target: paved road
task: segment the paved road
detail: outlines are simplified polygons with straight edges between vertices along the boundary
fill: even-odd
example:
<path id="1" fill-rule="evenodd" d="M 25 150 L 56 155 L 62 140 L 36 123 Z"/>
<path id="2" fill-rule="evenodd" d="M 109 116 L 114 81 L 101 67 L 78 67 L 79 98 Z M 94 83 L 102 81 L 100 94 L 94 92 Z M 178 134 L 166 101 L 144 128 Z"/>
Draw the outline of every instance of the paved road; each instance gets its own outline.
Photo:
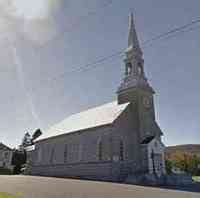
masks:
<path id="1" fill-rule="evenodd" d="M 147 187 L 143 187 L 131 185 L 118 184 L 102 182 L 84 181 L 68 179 L 62 179 L 42 177 L 22 176 L 0 176 L 0 192 L 16 193 L 20 193 L 25 198 L 200 198 L 200 193 L 196 193 L 179 191 Z"/>

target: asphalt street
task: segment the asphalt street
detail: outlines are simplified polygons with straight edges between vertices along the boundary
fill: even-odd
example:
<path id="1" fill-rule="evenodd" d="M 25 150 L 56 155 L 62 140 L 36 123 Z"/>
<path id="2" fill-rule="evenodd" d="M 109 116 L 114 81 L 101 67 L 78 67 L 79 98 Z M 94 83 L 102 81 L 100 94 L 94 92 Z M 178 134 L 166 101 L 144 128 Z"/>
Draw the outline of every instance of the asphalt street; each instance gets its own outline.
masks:
<path id="1" fill-rule="evenodd" d="M 200 198 L 200 193 L 189 192 L 185 191 L 172 190 L 156 188 L 148 187 L 144 187 L 131 185 L 119 184 L 103 182 L 85 181 L 76 180 L 70 179 L 63 179 L 43 177 L 23 176 L 0 176 L 0 192 L 5 192 L 15 194 L 20 194 L 22 198 Z"/>

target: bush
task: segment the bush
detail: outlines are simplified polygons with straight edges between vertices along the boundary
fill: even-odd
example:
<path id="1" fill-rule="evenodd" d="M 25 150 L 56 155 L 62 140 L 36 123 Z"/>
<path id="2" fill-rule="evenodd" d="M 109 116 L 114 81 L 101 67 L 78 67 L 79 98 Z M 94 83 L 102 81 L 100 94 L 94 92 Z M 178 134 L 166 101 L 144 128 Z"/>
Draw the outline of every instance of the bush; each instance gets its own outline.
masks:
<path id="1" fill-rule="evenodd" d="M 197 182 L 200 182 L 200 176 L 193 176 L 193 180 Z"/>
<path id="2" fill-rule="evenodd" d="M 184 173 L 189 173 L 189 174 L 198 176 L 200 173 L 199 167 L 200 163 L 200 158 L 199 156 L 186 153 L 180 152 L 176 152 L 176 154 L 174 154 L 173 159 L 167 159 L 166 162 L 166 168 L 168 173 L 170 171 L 173 166 L 178 167 L 180 170 L 186 172 Z"/>
<path id="3" fill-rule="evenodd" d="M 171 174 L 172 172 L 173 162 L 169 160 L 166 160 L 165 162 L 166 170 L 167 174 Z"/>

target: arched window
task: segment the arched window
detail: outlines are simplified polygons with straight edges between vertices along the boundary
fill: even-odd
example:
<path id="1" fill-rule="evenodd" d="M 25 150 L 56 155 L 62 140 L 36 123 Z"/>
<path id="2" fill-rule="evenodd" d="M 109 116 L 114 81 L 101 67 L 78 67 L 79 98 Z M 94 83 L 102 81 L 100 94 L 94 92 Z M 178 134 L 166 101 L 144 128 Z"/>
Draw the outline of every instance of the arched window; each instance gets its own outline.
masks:
<path id="1" fill-rule="evenodd" d="M 78 149 L 78 161 L 81 161 L 82 160 L 82 156 L 83 150 L 82 144 L 79 144 Z"/>
<path id="2" fill-rule="evenodd" d="M 40 163 L 42 159 L 42 149 L 40 147 L 37 152 L 38 158 L 38 162 Z"/>
<path id="3" fill-rule="evenodd" d="M 67 163 L 68 157 L 68 145 L 66 143 L 64 150 L 64 163 Z"/>
<path id="4" fill-rule="evenodd" d="M 141 75 L 142 74 L 142 70 L 141 67 L 138 67 L 138 74 Z"/>
<path id="5" fill-rule="evenodd" d="M 4 158 L 7 159 L 8 159 L 9 155 L 9 153 L 7 152 L 4 153 Z"/>
<path id="6" fill-rule="evenodd" d="M 55 150 L 56 149 L 52 148 L 50 158 L 50 164 L 53 164 L 54 160 L 54 156 Z"/>
<path id="7" fill-rule="evenodd" d="M 126 66 L 126 75 L 130 75 L 132 71 L 132 64 L 131 63 L 127 63 Z"/>
<path id="8" fill-rule="evenodd" d="M 100 162 L 102 159 L 102 141 L 100 139 L 98 146 L 98 158 Z"/>
<path id="9" fill-rule="evenodd" d="M 120 151 L 120 161 L 124 161 L 124 145 L 122 140 L 120 140 L 120 149 L 119 147 Z"/>
<path id="10" fill-rule="evenodd" d="M 143 75 L 143 68 L 141 63 L 138 63 L 138 75 L 141 75 L 139 76 Z"/>

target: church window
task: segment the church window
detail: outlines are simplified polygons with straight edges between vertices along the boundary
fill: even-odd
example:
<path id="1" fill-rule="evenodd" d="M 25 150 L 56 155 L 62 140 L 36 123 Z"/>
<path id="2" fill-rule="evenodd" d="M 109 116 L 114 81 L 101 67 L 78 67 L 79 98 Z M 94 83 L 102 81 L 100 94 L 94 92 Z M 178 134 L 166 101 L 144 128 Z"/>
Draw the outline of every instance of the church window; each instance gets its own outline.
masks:
<path id="1" fill-rule="evenodd" d="M 38 162 L 41 162 L 42 158 L 42 151 L 41 147 L 38 151 Z"/>
<path id="2" fill-rule="evenodd" d="M 78 148 L 78 160 L 81 161 L 82 159 L 82 145 L 80 144 Z"/>
<path id="3" fill-rule="evenodd" d="M 131 63 L 127 63 L 126 70 L 126 75 L 130 75 L 132 71 L 132 64 Z"/>
<path id="4" fill-rule="evenodd" d="M 66 143 L 64 150 L 64 163 L 67 163 L 68 157 L 68 145 Z"/>
<path id="5" fill-rule="evenodd" d="M 98 156 L 100 162 L 102 159 L 102 141 L 100 141 L 98 147 Z"/>
<path id="6" fill-rule="evenodd" d="M 55 149 L 53 148 L 52 147 L 50 158 L 50 163 L 53 164 L 54 160 Z"/>
<path id="7" fill-rule="evenodd" d="M 142 72 L 141 67 L 138 67 L 138 73 L 140 76 Z"/>
<path id="8" fill-rule="evenodd" d="M 4 158 L 7 159 L 8 159 L 9 154 L 7 153 L 9 152 L 5 152 L 4 154 Z"/>
<path id="9" fill-rule="evenodd" d="M 138 65 L 138 74 L 141 75 L 143 74 L 143 70 L 142 65 L 140 62 Z"/>
<path id="10" fill-rule="evenodd" d="M 120 142 L 120 161 L 123 161 L 124 159 L 124 145 L 122 139 Z"/>

